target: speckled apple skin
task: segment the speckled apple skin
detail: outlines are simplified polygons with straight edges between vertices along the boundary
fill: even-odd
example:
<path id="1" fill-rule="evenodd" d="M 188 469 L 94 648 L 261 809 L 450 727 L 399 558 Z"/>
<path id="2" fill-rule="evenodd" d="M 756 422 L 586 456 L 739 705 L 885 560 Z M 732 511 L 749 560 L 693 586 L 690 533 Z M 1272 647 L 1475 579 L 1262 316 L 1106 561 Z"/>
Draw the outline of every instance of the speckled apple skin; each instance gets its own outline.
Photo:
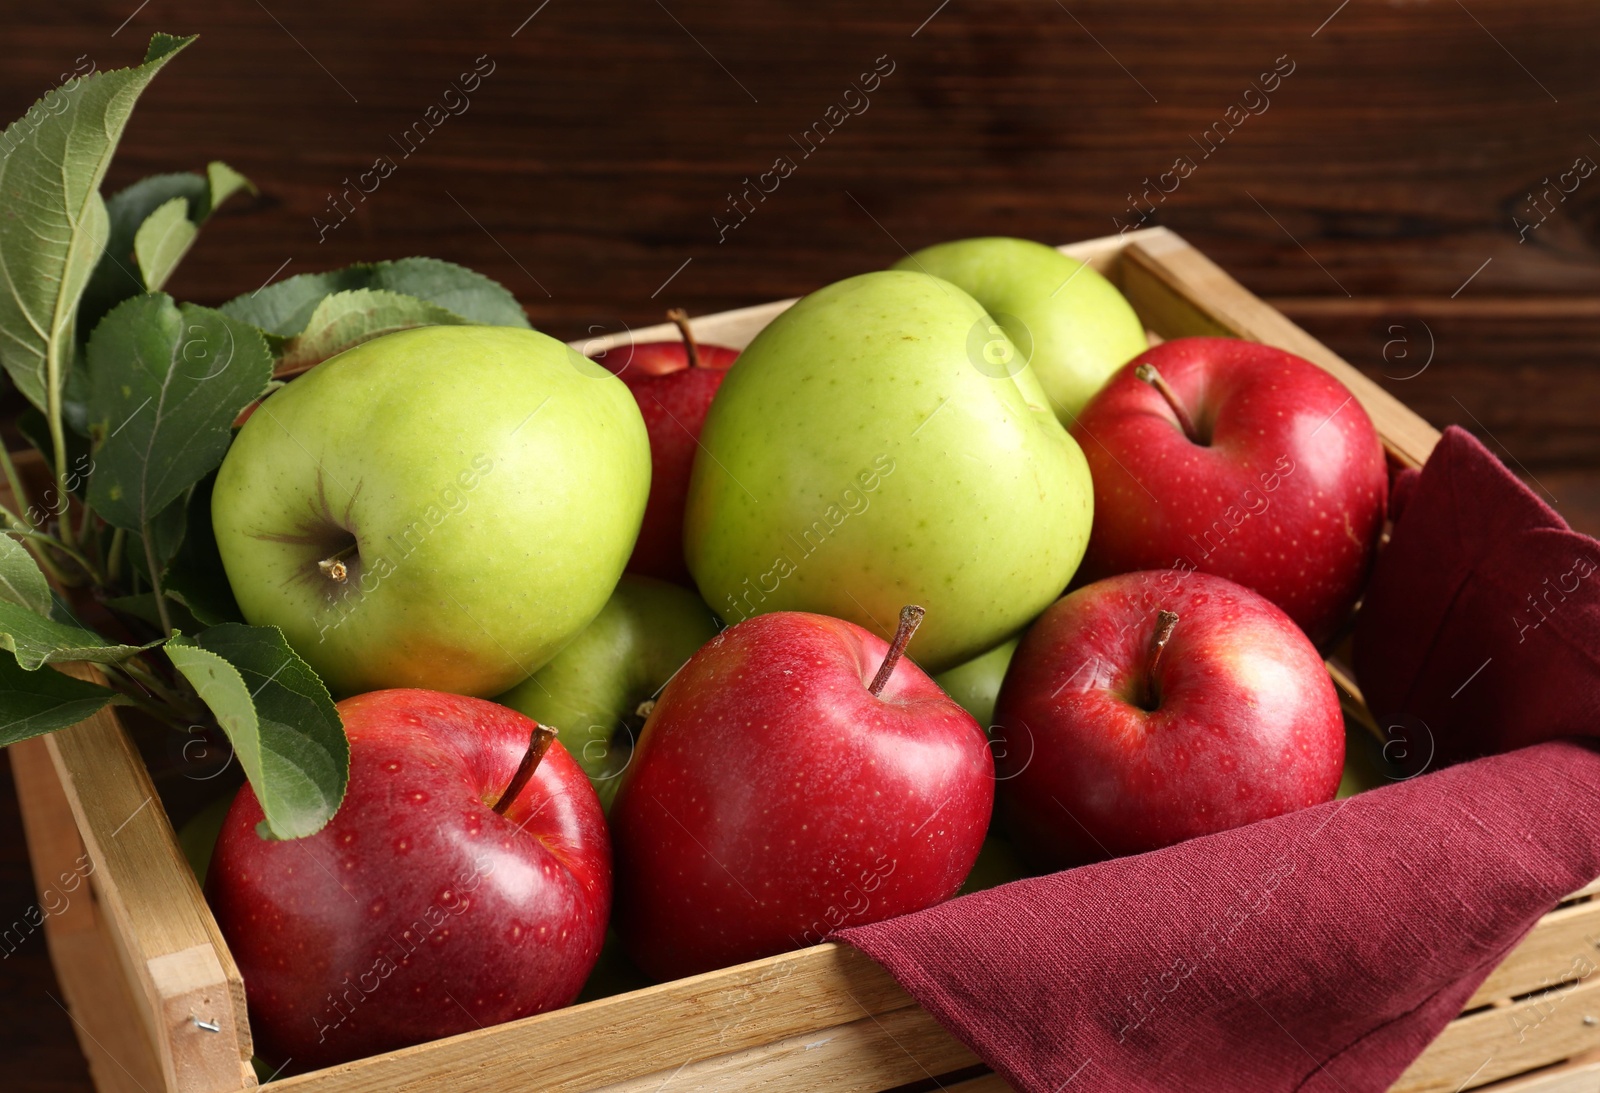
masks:
<path id="1" fill-rule="evenodd" d="M 611 900 L 611 852 L 600 805 L 585 775 L 557 741 L 502 818 L 492 810 L 528 747 L 534 723 L 515 711 L 481 700 L 416 689 L 368 693 L 338 704 L 350 742 L 351 768 L 347 796 L 331 822 L 314 837 L 268 842 L 255 834 L 263 812 L 248 784 L 241 789 L 224 823 L 208 875 L 207 896 L 244 979 L 257 1054 L 290 1072 L 305 1071 L 519 1018 L 568 1004 L 576 997 L 601 951 Z"/>
<path id="2" fill-rule="evenodd" d="M 920 664 L 934 673 L 960 663 L 1015 635 L 1062 591 L 1081 559 L 1092 518 L 1092 488 L 1083 454 L 1054 417 L 1039 383 L 1025 366 L 1011 376 L 986 374 L 978 357 L 992 322 L 975 300 L 950 283 L 918 272 L 884 271 L 857 276 L 819 290 L 780 315 L 756 337 L 729 372 L 707 416 L 693 472 L 685 521 L 685 556 L 710 608 L 730 623 L 768 611 L 799 610 L 831 615 L 886 634 L 904 603 L 928 609 L 914 652 Z"/>
<path id="3" fill-rule="evenodd" d="M 1324 369 L 1280 349 L 1232 338 L 1191 337 L 1153 347 L 1126 365 L 1086 407 L 1073 430 L 1088 457 L 1095 488 L 1096 521 L 1079 578 L 1086 581 L 1129 571 L 1188 565 L 1253 588 L 1285 610 L 1317 643 L 1328 639 L 1347 618 L 1365 582 L 1387 506 L 1387 472 L 1382 444 L 1368 415 L 1348 389 Z M 1161 394 L 1133 373 L 1140 363 L 1154 364 L 1211 439 L 1206 446 L 1189 441 Z"/>
<path id="4" fill-rule="evenodd" d="M 669 684 L 648 721 L 611 813 L 617 868 L 617 928 L 630 957 L 647 973 L 664 981 L 819 942 L 834 928 L 871 922 L 930 906 L 953 895 L 972 868 L 986 832 L 993 805 L 993 764 L 982 728 L 908 659 L 900 662 L 879 698 L 867 690 L 887 650 L 886 642 L 850 623 L 807 613 L 762 615 L 725 631 L 696 654 Z"/>
<path id="5" fill-rule="evenodd" d="M 1055 869 L 1150 850 L 1331 800 L 1337 792 L 1344 761 L 1344 728 L 1338 698 L 1320 655 L 1287 615 L 1258 594 L 1214 575 L 1163 570 L 1120 575 L 1083 587 L 1056 602 L 1029 630 L 1014 656 L 996 703 L 995 749 L 1001 819 L 1018 851 L 1040 868 Z M 1159 610 L 1180 615 L 1156 674 L 1161 705 L 1149 712 L 1138 703 Z"/>
<path id="6" fill-rule="evenodd" d="M 486 697 L 499 693 L 537 670 L 599 613 L 623 569 L 639 529 L 650 484 L 650 447 L 637 405 L 620 380 L 561 343 L 535 331 L 499 327 L 436 326 L 390 334 L 328 359 L 265 400 L 242 428 L 219 470 L 212 501 L 213 526 L 229 582 L 248 622 L 277 627 L 338 695 L 391 687 L 423 687 Z M 358 547 L 343 584 L 330 581 L 317 564 L 353 537 Z"/>
<path id="7" fill-rule="evenodd" d="M 892 268 L 925 272 L 959 285 L 998 319 L 1016 344 L 1032 346 L 1029 361 L 1059 420 L 1068 426 L 1117 368 L 1149 345 L 1142 322 L 1116 287 L 1096 270 L 1052 247 L 1033 241 L 1003 237 L 983 237 L 936 244 L 898 260 Z"/>

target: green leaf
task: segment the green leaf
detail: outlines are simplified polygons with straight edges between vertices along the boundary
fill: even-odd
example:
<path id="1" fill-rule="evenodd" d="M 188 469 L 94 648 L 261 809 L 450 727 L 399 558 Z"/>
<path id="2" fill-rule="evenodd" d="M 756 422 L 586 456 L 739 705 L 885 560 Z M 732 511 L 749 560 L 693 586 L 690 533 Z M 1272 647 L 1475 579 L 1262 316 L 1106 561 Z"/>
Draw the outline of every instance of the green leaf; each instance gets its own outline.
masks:
<path id="1" fill-rule="evenodd" d="M 0 601 L 20 605 L 44 617 L 50 616 L 52 604 L 51 591 L 47 581 L 34 558 L 22 544 L 8 535 L 0 535 Z"/>
<path id="2" fill-rule="evenodd" d="M 135 646 L 108 643 L 104 638 L 74 621 L 64 622 L 41 616 L 22 604 L 0 601 L 0 647 L 15 653 L 18 665 L 31 672 L 45 664 L 84 660 L 102 663 L 116 662 L 159 643 Z"/>
<path id="3" fill-rule="evenodd" d="M 334 293 L 370 289 L 410 296 L 442 307 L 469 323 L 531 328 L 525 313 L 512 294 L 497 282 L 467 268 L 431 258 L 415 257 L 393 261 L 355 265 L 344 269 L 291 277 L 222 305 L 223 313 L 257 326 L 281 338 L 290 338 L 305 331 L 322 299 Z"/>
<path id="4" fill-rule="evenodd" d="M 361 289 L 329 295 L 318 304 L 304 331 L 284 344 L 280 360 L 282 367 L 304 369 L 369 340 L 402 330 L 431 325 L 465 325 L 468 321 L 439 306 L 416 298 L 386 291 Z"/>
<path id="5" fill-rule="evenodd" d="M 208 163 L 205 177 L 193 172 L 149 176 L 116 193 L 107 203 L 110 220 L 110 237 L 80 304 L 78 331 L 80 341 L 86 340 L 99 321 L 119 302 L 145 292 L 145 283 L 137 271 L 141 263 L 135 258 L 135 240 L 140 228 L 156 211 L 177 198 L 185 199 L 188 220 L 198 228 L 230 196 L 242 189 L 255 193 L 255 186 L 221 160 Z"/>
<path id="6" fill-rule="evenodd" d="M 168 655 L 213 712 L 229 738 L 266 816 L 257 832 L 268 838 L 297 838 L 313 834 L 327 824 L 342 801 L 348 779 L 349 751 L 339 714 L 319 676 L 291 650 L 278 628 L 227 624 L 204 631 L 196 641 L 180 635 L 167 644 Z"/>
<path id="7" fill-rule="evenodd" d="M 192 40 L 158 36 L 152 43 L 149 61 L 137 67 L 91 74 L 50 92 L 37 108 L 0 134 L 8 153 L 0 161 L 0 337 L 0 363 L 29 401 L 42 409 L 65 380 L 77 303 L 110 236 L 109 216 L 98 190 L 135 102 L 166 60 Z"/>
<path id="8" fill-rule="evenodd" d="M 271 379 L 272 361 L 259 331 L 215 311 L 187 303 L 178 308 L 166 295 L 137 297 L 118 306 L 97 328 L 88 347 L 90 433 L 96 444 L 89 498 L 94 510 L 112 525 L 138 531 L 220 463 L 231 439 L 231 426 L 238 413 L 263 393 Z"/>
<path id="9" fill-rule="evenodd" d="M 215 479 L 214 472 L 201 481 L 191 492 L 188 503 L 187 530 L 164 578 L 164 591 L 207 626 L 243 621 L 242 613 L 238 607 L 227 579 L 213 533 L 210 515 L 212 490 Z"/>
<path id="10" fill-rule="evenodd" d="M 189 201 L 182 197 L 174 197 L 160 206 L 140 226 L 135 235 L 134 251 L 146 290 L 153 293 L 160 291 L 197 236 L 199 228 L 189 218 Z"/>
<path id="11" fill-rule="evenodd" d="M 246 190 L 253 195 L 258 192 L 254 184 L 247 178 L 222 161 L 218 160 L 207 163 L 208 200 L 203 209 L 198 209 L 199 223 L 203 221 L 233 194 L 241 190 Z"/>
<path id="12" fill-rule="evenodd" d="M 74 725 L 121 697 L 116 691 L 54 671 L 26 671 L 11 658 L 0 656 L 0 747 L 5 745 Z"/>
<path id="13" fill-rule="evenodd" d="M 119 303 L 145 291 L 134 250 L 135 238 L 140 226 L 158 209 L 176 199 L 184 199 L 191 210 L 205 203 L 208 197 L 206 180 L 194 173 L 151 175 L 112 195 L 107 204 L 110 221 L 110 237 L 80 304 L 78 328 L 79 340 L 85 341 L 104 316 Z"/>

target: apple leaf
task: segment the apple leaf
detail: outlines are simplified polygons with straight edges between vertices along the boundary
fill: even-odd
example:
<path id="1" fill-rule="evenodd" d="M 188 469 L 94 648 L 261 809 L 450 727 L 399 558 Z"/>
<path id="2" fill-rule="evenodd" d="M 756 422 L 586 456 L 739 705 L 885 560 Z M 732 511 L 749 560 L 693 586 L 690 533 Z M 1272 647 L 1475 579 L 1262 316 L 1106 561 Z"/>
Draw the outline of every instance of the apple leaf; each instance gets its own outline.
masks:
<path id="1" fill-rule="evenodd" d="M 229 738 L 266 816 L 257 833 L 266 838 L 283 839 L 312 835 L 329 821 L 343 799 L 349 771 L 349 750 L 339 713 L 321 679 L 288 645 L 280 629 L 230 623 L 208 629 L 194 639 L 179 635 L 167 644 L 167 654 L 215 715 Z"/>
<path id="2" fill-rule="evenodd" d="M 0 601 L 0 647 L 15 653 L 16 661 L 24 670 L 33 671 L 45 664 L 80 660 L 107 663 L 118 661 L 161 643 L 155 642 L 140 647 L 109 643 L 98 634 L 84 627 L 75 620 L 63 621 L 36 613 L 31 607 L 18 603 Z"/>
<path id="3" fill-rule="evenodd" d="M 228 622 L 242 622 L 243 618 L 226 577 L 212 528 L 210 513 L 212 490 L 215 478 L 213 473 L 204 479 L 191 491 L 188 502 L 187 527 L 180 546 L 163 579 L 164 592 L 205 625 L 213 626 Z"/>
<path id="4" fill-rule="evenodd" d="M 101 318 L 121 301 L 144 292 L 146 283 L 135 271 L 143 264 L 135 258 L 135 241 L 140 229 L 152 215 L 178 197 L 184 200 L 186 217 L 197 229 L 230 196 L 241 189 L 256 192 L 249 180 L 221 161 L 209 162 L 205 177 L 193 172 L 149 176 L 121 190 L 106 202 L 110 220 L 110 237 L 80 304 L 78 331 L 80 340 L 86 340 Z"/>
<path id="5" fill-rule="evenodd" d="M 197 236 L 199 228 L 189 218 L 189 201 L 183 197 L 174 197 L 157 208 L 139 227 L 134 237 L 134 252 L 147 292 L 159 292 Z"/>
<path id="6" fill-rule="evenodd" d="M 366 341 L 402 330 L 431 325 L 465 325 L 467 320 L 442 307 L 417 298 L 382 290 L 359 289 L 331 294 L 320 301 L 303 331 L 283 344 L 279 366 L 280 373 L 303 371 L 320 362 Z"/>
<path id="7" fill-rule="evenodd" d="M 0 656 L 0 746 L 68 727 L 82 721 L 108 704 L 122 698 L 115 690 L 54 671 L 26 671 L 10 657 Z"/>
<path id="8" fill-rule="evenodd" d="M 283 340 L 305 332 L 323 298 L 335 293 L 369 289 L 409 296 L 439 306 L 459 317 L 456 322 L 531 328 L 525 313 L 512 294 L 496 281 L 464 267 L 432 258 L 414 257 L 399 260 L 351 266 L 340 270 L 297 275 L 221 305 L 224 313 L 257 326 Z"/>
<path id="9" fill-rule="evenodd" d="M 90 434 L 96 448 L 88 498 L 95 511 L 112 525 L 138 531 L 178 500 L 194 484 L 220 464 L 231 438 L 231 425 L 238 413 L 267 389 L 273 364 L 259 331 L 218 312 L 191 304 L 175 305 L 169 296 L 159 294 L 132 298 L 117 306 L 96 329 L 88 345 Z"/>
<path id="10" fill-rule="evenodd" d="M 48 582 L 34 558 L 22 544 L 8 535 L 0 535 L 0 601 L 20 605 L 43 617 L 49 617 L 53 602 Z"/>
<path id="11" fill-rule="evenodd" d="M 193 40 L 156 34 L 141 66 L 86 75 L 50 92 L 36 109 L 6 129 L 0 139 L 10 151 L 0 161 L 0 193 L 5 207 L 0 222 L 0 363 L 29 402 L 43 409 L 65 381 L 78 302 L 109 239 L 109 215 L 98 189 L 138 96 L 169 58 Z"/>

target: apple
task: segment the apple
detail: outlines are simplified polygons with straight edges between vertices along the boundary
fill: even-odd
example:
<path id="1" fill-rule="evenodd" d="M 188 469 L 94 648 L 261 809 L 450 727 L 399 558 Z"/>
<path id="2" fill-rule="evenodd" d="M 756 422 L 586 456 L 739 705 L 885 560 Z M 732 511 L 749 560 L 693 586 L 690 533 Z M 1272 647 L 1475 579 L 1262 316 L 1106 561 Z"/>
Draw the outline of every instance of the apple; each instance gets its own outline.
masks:
<path id="1" fill-rule="evenodd" d="M 1332 800 L 1340 783 L 1344 757 L 1344 729 L 1337 695 L 1318 651 L 1287 615 L 1262 596 L 1218 576 L 1165 570 L 1125 574 L 1085 586 L 1059 600 L 1030 628 L 1016 652 L 996 705 L 996 761 L 1000 817 L 1018 851 L 1041 868 L 1055 869 L 1150 850 Z"/>
<path id="2" fill-rule="evenodd" d="M 984 654 L 935 676 L 935 682 L 984 728 L 992 724 L 994 705 L 1006 671 L 1021 638 L 1013 638 Z"/>
<path id="3" fill-rule="evenodd" d="M 609 808 L 650 704 L 684 663 L 718 632 L 717 620 L 696 594 L 671 583 L 626 573 L 598 617 L 544 668 L 496 700 L 556 729 L 592 783 L 604 808 Z"/>
<path id="4" fill-rule="evenodd" d="M 929 619 L 919 639 L 919 663 L 934 673 L 954 666 L 1016 635 L 1062 591 L 1078 565 L 1092 519 L 1092 488 L 1083 454 L 1050 412 L 1044 394 L 1029 368 L 992 376 L 974 367 L 968 355 L 968 333 L 987 316 L 972 297 L 942 280 L 917 272 L 881 271 L 853 277 L 814 292 L 774 319 L 751 343 L 727 377 L 706 418 L 688 496 L 684 541 L 689 566 L 708 605 L 730 623 L 769 611 L 808 611 L 845 619 L 887 636 L 902 602 L 925 605 Z"/>
<path id="5" fill-rule="evenodd" d="M 681 341 L 645 343 L 618 347 L 596 354 L 594 359 L 623 380 L 636 400 L 647 429 L 652 456 L 651 487 L 639 536 L 627 565 L 628 571 L 692 586 L 692 579 L 683 557 L 683 513 L 699 436 L 705 415 L 727 371 L 738 356 L 738 349 L 697 343 L 684 310 L 675 309 L 667 313 L 680 330 Z"/>
<path id="6" fill-rule="evenodd" d="M 784 612 L 754 617 L 721 633 L 693 657 L 666 688 L 650 716 L 610 815 L 617 868 L 617 930 L 633 963 L 657 980 L 680 977 L 819 942 L 836 927 L 875 921 L 936 904 L 954 894 L 970 871 L 985 837 L 993 802 L 993 767 L 982 728 L 902 654 L 921 612 L 907 608 L 892 645 L 850 622 L 813 614 Z"/>
<path id="7" fill-rule="evenodd" d="M 1331 638 L 1347 618 L 1364 583 L 1388 504 L 1385 454 L 1369 416 L 1348 389 L 1324 369 L 1280 349 L 1231 338 L 1192 337 L 1157 345 L 1127 364 L 1085 409 L 1073 429 L 1088 457 L 1094 483 L 1096 520 L 1080 577 L 1087 581 L 1117 573 L 1171 566 L 1217 574 L 1256 590 L 1283 609 L 1319 644 Z"/>
<path id="8" fill-rule="evenodd" d="M 325 361 L 265 400 L 237 435 L 218 473 L 212 500 L 213 525 L 227 577 L 247 622 L 276 626 L 337 694 L 413 685 L 479 696 L 497 694 L 539 669 L 599 613 L 622 571 L 640 526 L 649 486 L 650 452 L 643 421 L 625 386 L 600 366 L 544 334 L 510 327 L 432 326 L 382 336 Z"/>
<path id="9" fill-rule="evenodd" d="M 245 981 L 251 1028 L 260 1056 L 302 1072 L 562 1007 L 575 999 L 602 949 L 611 897 L 610 851 L 603 816 L 586 776 L 545 727 L 492 702 L 430 691 L 397 689 L 348 698 L 338 705 L 351 746 L 348 793 L 331 822 L 311 838 L 268 842 L 255 833 L 263 814 L 248 784 L 236 796 L 215 849 L 206 886 L 209 901 Z"/>
<path id="10" fill-rule="evenodd" d="M 1118 368 L 1149 345 L 1144 328 L 1133 308 L 1113 284 L 1091 267 L 1051 247 L 1033 241 L 1002 237 L 983 237 L 943 243 L 916 251 L 891 268 L 922 271 L 956 284 L 976 299 L 1009 338 L 1010 347 L 987 327 L 974 333 L 975 360 L 984 368 L 1004 370 L 1025 363 L 1031 367 L 1062 424 L 1068 425 Z"/>

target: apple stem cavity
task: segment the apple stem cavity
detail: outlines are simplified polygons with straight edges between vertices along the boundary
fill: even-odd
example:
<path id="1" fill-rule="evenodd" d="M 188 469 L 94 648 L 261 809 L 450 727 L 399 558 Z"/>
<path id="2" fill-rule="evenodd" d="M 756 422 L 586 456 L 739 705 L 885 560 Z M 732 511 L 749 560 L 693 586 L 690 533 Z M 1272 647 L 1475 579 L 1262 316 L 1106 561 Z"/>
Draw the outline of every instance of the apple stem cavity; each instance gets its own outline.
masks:
<path id="1" fill-rule="evenodd" d="M 358 545 L 355 541 L 351 543 L 324 559 L 320 560 L 317 564 L 320 571 L 333 581 L 343 583 L 348 579 L 349 570 L 344 560 L 357 551 Z"/>
<path id="2" fill-rule="evenodd" d="M 674 308 L 667 311 L 667 316 L 677 327 L 683 340 L 690 369 L 702 367 L 697 343 L 693 335 L 686 310 L 681 308 Z"/>
<path id="3" fill-rule="evenodd" d="M 1175 391 L 1153 364 L 1140 364 L 1134 372 L 1137 378 L 1155 388 L 1162 396 L 1174 413 L 1180 426 L 1188 439 L 1197 444 L 1203 443 L 1200 433 L 1193 419 Z"/>
<path id="4" fill-rule="evenodd" d="M 898 626 L 887 653 L 868 689 L 873 697 L 880 697 L 912 637 L 926 614 L 925 609 L 916 605 L 907 605 L 901 609 Z"/>
<path id="5" fill-rule="evenodd" d="M 505 791 L 492 808 L 495 813 L 503 816 L 511 804 L 529 782 L 540 762 L 557 736 L 557 730 L 542 724 L 536 724 L 531 736 L 529 746 Z"/>
<path id="6" fill-rule="evenodd" d="M 1175 612 L 1163 609 L 1158 612 L 1156 628 L 1151 645 L 1146 666 L 1141 706 L 1149 712 L 1159 708 L 1161 697 L 1157 679 L 1157 672 L 1179 618 Z"/>

